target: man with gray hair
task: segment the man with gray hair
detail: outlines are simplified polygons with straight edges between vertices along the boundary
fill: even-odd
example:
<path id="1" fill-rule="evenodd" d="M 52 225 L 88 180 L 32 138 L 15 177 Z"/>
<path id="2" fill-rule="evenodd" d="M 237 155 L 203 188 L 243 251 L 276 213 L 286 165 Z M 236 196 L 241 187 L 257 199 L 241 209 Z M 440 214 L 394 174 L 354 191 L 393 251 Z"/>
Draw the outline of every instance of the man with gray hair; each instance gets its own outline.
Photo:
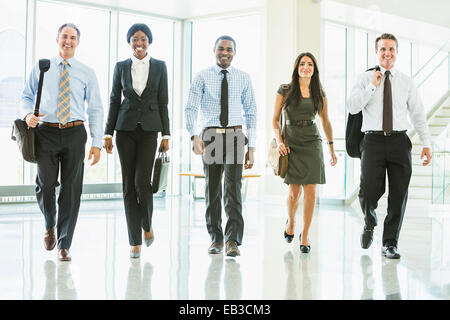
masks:
<path id="1" fill-rule="evenodd" d="M 96 164 L 100 159 L 103 131 L 103 108 L 97 79 L 93 70 L 73 57 L 79 43 L 80 31 L 74 24 L 66 23 L 59 28 L 56 40 L 59 50 L 59 55 L 51 59 L 50 68 L 45 75 L 42 88 L 42 94 L 39 116 L 34 116 L 33 111 L 38 87 L 39 71 L 38 63 L 33 68 L 23 91 L 21 102 L 21 110 L 29 127 L 35 128 L 36 140 L 37 173 L 36 182 L 36 195 L 38 204 L 45 218 L 46 230 L 44 237 L 44 245 L 47 250 L 51 250 L 58 244 L 58 259 L 62 261 L 71 261 L 71 255 L 69 251 L 78 215 L 82 190 L 84 166 L 85 146 L 87 139 L 87 135 L 84 123 L 87 115 L 92 141 L 88 160 L 93 159 L 91 165 Z M 60 185 L 57 209 L 55 190 Z M 60 184 L 57 179 L 60 175 Z M 87 109 L 84 102 L 88 104 Z"/>
<path id="2" fill-rule="evenodd" d="M 252 168 L 256 143 L 256 117 L 257 111 L 250 77 L 247 73 L 232 67 L 231 63 L 236 51 L 236 44 L 233 38 L 226 36 L 221 36 L 216 41 L 213 50 L 216 57 L 216 65 L 201 71 L 196 75 L 191 85 L 188 101 L 185 110 L 186 126 L 192 140 L 194 154 L 203 154 L 203 163 L 205 175 L 206 224 L 212 243 L 208 250 L 209 254 L 217 254 L 221 252 L 225 241 L 227 255 L 234 257 L 241 254 L 238 247 L 242 242 L 244 223 L 242 215 L 242 202 L 241 191 L 243 163 L 246 170 Z M 222 177 L 224 173 L 224 207 L 228 220 L 223 234 L 221 225 Z M 198 111 L 200 111 L 200 125 L 203 129 L 199 136 L 197 132 L 197 119 Z M 243 160 L 246 141 L 248 141 L 248 150 L 245 155 L 245 165 Z M 247 138 L 244 134 L 243 125 L 245 125 Z"/>

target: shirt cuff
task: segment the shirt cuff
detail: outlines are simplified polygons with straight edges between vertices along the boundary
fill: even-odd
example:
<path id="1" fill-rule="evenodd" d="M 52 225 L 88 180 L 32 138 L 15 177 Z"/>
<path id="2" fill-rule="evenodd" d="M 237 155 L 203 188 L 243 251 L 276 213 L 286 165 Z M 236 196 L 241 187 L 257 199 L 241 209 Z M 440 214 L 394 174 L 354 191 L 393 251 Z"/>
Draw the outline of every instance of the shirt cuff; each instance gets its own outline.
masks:
<path id="1" fill-rule="evenodd" d="M 248 142 L 248 147 L 256 147 L 256 129 L 254 128 L 247 128 Z"/>
<path id="2" fill-rule="evenodd" d="M 163 134 L 162 139 L 165 139 L 170 140 L 170 135 L 164 135 Z"/>
<path id="3" fill-rule="evenodd" d="M 367 85 L 366 90 L 368 92 L 371 94 L 373 94 L 377 88 L 374 84 L 373 86 L 373 83 L 369 83 L 369 85 Z"/>
<path id="4" fill-rule="evenodd" d="M 107 134 L 106 133 L 103 137 L 103 139 L 107 138 L 111 138 L 114 136 Z"/>
<path id="5" fill-rule="evenodd" d="M 96 147 L 100 149 L 101 151 L 102 147 L 103 143 L 102 144 L 102 139 L 100 138 L 93 138 L 92 141 L 92 147 Z"/>

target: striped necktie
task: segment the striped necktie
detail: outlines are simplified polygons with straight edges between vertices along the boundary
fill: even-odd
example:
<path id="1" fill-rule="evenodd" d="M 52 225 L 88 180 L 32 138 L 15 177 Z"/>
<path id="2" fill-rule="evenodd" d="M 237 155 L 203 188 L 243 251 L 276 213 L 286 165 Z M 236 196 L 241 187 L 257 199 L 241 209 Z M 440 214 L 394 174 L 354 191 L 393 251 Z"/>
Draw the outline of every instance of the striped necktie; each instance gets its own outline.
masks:
<path id="1" fill-rule="evenodd" d="M 63 68 L 60 77 L 59 93 L 58 100 L 57 114 L 57 118 L 60 124 L 64 125 L 70 117 L 70 87 L 69 76 L 68 72 L 67 61 L 63 59 Z"/>

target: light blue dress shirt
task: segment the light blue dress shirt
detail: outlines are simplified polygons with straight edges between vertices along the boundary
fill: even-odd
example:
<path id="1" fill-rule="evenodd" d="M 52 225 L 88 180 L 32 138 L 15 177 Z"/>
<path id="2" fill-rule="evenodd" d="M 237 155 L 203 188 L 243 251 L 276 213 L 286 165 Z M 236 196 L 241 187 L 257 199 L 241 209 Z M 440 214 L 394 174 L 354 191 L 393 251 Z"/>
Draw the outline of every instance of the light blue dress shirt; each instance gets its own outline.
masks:
<path id="1" fill-rule="evenodd" d="M 70 93 L 70 116 L 67 122 L 78 120 L 86 121 L 86 113 L 87 115 L 92 141 L 92 146 L 97 147 L 101 149 L 102 145 L 103 129 L 103 120 L 104 112 L 102 104 L 98 82 L 94 70 L 72 57 L 73 58 L 67 59 L 69 69 Z M 52 57 L 50 68 L 44 75 L 39 112 L 43 114 L 42 121 L 49 122 L 58 123 L 57 114 L 57 109 L 59 90 L 59 80 L 63 65 L 61 56 Z M 26 114 L 34 112 L 34 106 L 37 93 L 40 70 L 38 62 L 33 68 L 23 91 L 21 102 L 21 113 L 25 116 Z M 88 105 L 86 109 L 85 101 Z"/>
<path id="2" fill-rule="evenodd" d="M 223 70 L 220 66 L 216 65 L 199 72 L 195 77 L 191 85 L 187 104 L 185 110 L 186 127 L 191 137 L 198 134 L 197 121 L 198 112 L 200 111 L 200 116 L 199 127 L 221 127 L 220 121 L 221 105 L 221 85 L 224 75 L 220 72 Z M 229 114 L 228 126 L 245 126 L 249 142 L 248 147 L 256 147 L 256 124 L 257 110 L 250 76 L 246 73 L 230 66 L 227 70 L 228 91 L 229 105 L 228 116 Z"/>

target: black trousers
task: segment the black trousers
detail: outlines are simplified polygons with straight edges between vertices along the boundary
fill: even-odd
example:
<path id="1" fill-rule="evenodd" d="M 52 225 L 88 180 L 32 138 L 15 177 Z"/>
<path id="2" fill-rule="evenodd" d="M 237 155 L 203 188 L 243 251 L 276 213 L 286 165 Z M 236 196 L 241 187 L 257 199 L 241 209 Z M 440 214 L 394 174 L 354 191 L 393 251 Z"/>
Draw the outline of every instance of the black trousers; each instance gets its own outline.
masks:
<path id="1" fill-rule="evenodd" d="M 79 211 L 83 180 L 84 166 L 85 146 L 87 138 L 87 134 L 84 125 L 62 129 L 47 126 L 41 124 L 36 127 L 36 147 L 37 163 L 36 196 L 39 207 L 45 218 L 46 226 L 47 230 L 56 225 L 57 233 L 57 244 L 59 249 L 70 249 Z M 58 198 L 58 211 L 56 208 L 56 199 L 55 188 L 60 185 L 61 186 Z M 57 182 L 60 174 L 60 184 Z"/>
<path id="2" fill-rule="evenodd" d="M 241 246 L 243 236 L 244 224 L 242 213 L 242 198 L 241 194 L 243 163 L 243 157 L 246 139 L 241 131 L 235 131 L 243 139 L 233 139 L 227 144 L 226 134 L 221 134 L 222 146 L 222 155 L 218 156 L 214 150 L 212 156 L 218 159 L 213 163 L 207 158 L 212 155 L 207 154 L 211 143 L 219 141 L 214 138 L 210 140 L 205 136 L 218 136 L 212 133 L 207 135 L 214 129 L 207 129 L 202 132 L 202 138 L 205 143 L 206 148 L 203 160 L 205 179 L 206 224 L 208 232 L 213 242 L 225 242 L 229 240 L 234 240 Z M 223 200 L 227 221 L 224 234 L 222 228 L 222 175 L 224 175 L 224 185 Z"/>
<path id="3" fill-rule="evenodd" d="M 134 246 L 142 244 L 142 229 L 149 233 L 152 224 L 153 202 L 153 193 L 151 185 L 151 181 L 153 166 L 157 144 L 157 132 L 151 131 L 144 131 L 139 124 L 134 131 L 117 131 L 116 142 L 121 165 L 124 205 L 128 229 L 129 245 Z"/>
<path id="4" fill-rule="evenodd" d="M 375 211 L 378 205 L 378 201 L 385 192 L 385 180 L 387 171 L 389 189 L 388 198 L 387 216 L 384 221 L 383 237 L 382 240 L 383 245 L 393 245 L 397 246 L 399 235 L 406 206 L 408 193 L 408 188 L 412 171 L 411 149 L 412 145 L 410 140 L 406 133 L 400 133 L 389 136 L 370 134 L 366 134 L 363 139 L 360 146 L 362 155 L 361 158 L 361 175 L 359 197 L 361 207 L 365 217 L 365 225 L 370 228 L 377 226 L 377 217 Z"/>

